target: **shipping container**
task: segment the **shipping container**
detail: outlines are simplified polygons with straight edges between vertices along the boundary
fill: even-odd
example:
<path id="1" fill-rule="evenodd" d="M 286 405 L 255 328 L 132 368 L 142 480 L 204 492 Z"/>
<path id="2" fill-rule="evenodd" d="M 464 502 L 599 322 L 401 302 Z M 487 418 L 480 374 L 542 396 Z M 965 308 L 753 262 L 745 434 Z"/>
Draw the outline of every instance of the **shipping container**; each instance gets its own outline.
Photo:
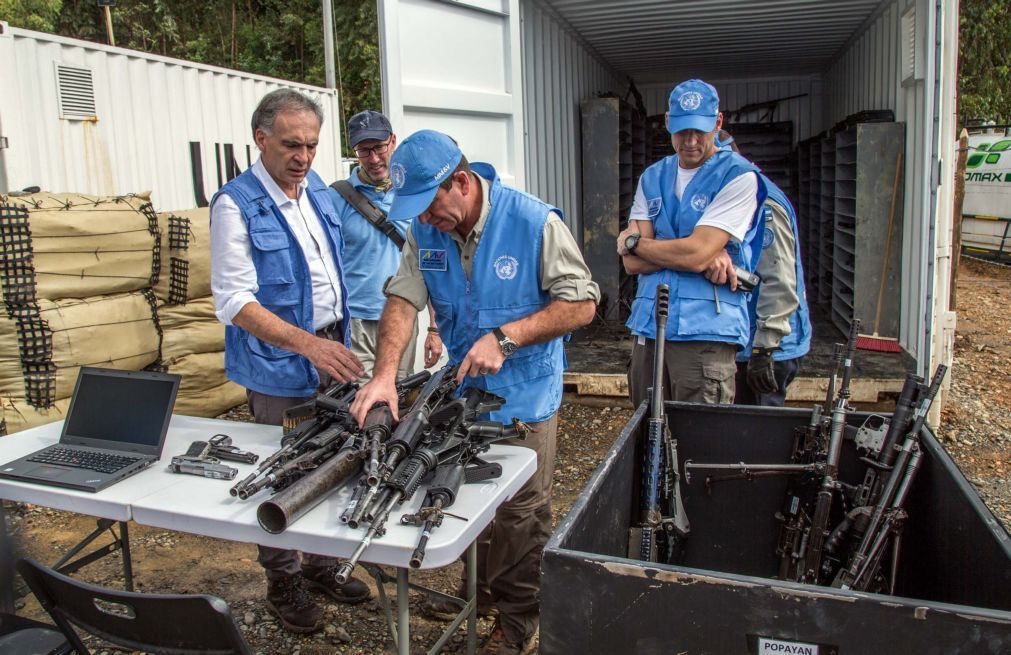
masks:
<path id="1" fill-rule="evenodd" d="M 773 119 L 792 122 L 793 145 L 824 132 L 854 113 L 886 111 L 905 127 L 899 340 L 921 376 L 951 359 L 955 317 L 949 308 L 953 175 L 950 144 L 954 140 L 958 7 L 952 0 L 805 0 L 658 2 L 640 0 L 379 0 L 384 102 L 394 125 L 403 136 L 421 128 L 439 128 L 454 136 L 470 159 L 493 162 L 504 179 L 562 208 L 577 240 L 583 233 L 581 199 L 580 101 L 603 94 L 626 98 L 634 81 L 648 115 L 664 113 L 669 92 L 677 82 L 697 76 L 719 89 L 723 111 L 794 96 L 776 104 Z"/>
<path id="2" fill-rule="evenodd" d="M 152 203 L 157 211 L 182 210 L 206 205 L 216 190 L 258 158 L 250 127 L 251 113 L 260 97 L 276 88 L 289 87 L 303 91 L 321 103 L 324 113 L 320 147 L 313 168 L 328 182 L 342 172 L 337 91 L 17 28 L 0 22 L 0 193 L 34 187 L 47 191 L 111 196 L 152 190 Z"/>

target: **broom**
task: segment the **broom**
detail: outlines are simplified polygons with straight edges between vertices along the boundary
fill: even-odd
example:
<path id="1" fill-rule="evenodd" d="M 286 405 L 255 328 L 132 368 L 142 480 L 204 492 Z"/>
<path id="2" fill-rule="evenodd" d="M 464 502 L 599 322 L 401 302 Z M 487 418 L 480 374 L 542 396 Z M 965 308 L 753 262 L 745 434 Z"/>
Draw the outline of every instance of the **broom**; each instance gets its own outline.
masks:
<path id="1" fill-rule="evenodd" d="M 900 150 L 897 157 L 886 242 L 884 252 L 873 330 L 873 335 L 858 335 L 856 349 L 895 353 L 900 353 L 901 349 L 896 338 L 883 337 L 878 334 L 886 282 L 890 259 L 890 251 L 896 215 L 897 193 L 902 167 L 903 154 Z"/>

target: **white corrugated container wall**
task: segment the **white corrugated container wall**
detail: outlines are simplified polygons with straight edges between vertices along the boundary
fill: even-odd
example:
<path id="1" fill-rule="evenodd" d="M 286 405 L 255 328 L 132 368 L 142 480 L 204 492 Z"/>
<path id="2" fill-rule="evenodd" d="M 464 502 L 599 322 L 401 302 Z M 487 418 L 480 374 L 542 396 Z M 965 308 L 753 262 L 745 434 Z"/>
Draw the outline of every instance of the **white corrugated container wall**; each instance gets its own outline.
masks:
<path id="1" fill-rule="evenodd" d="M 897 121 L 906 122 L 902 271 L 913 273 L 901 275 L 901 297 L 900 342 L 917 361 L 919 374 L 927 375 L 938 362 L 950 362 L 950 341 L 953 337 L 954 317 L 948 310 L 952 211 L 952 180 L 938 180 L 938 168 L 951 171 L 937 160 L 948 158 L 948 149 L 939 150 L 939 143 L 951 143 L 954 138 L 954 76 L 943 73 L 956 70 L 953 58 L 957 52 L 957 7 L 939 0 L 896 0 L 883 4 L 850 41 L 825 76 L 825 125 L 829 126 L 859 110 L 885 108 L 893 110 Z"/>
<path id="2" fill-rule="evenodd" d="M 9 146 L 0 152 L 0 192 L 36 185 L 46 190 L 112 195 L 150 190 L 156 210 L 173 210 L 197 207 L 200 199 L 195 188 L 191 143 L 199 143 L 204 199 L 208 200 L 229 176 L 224 164 L 225 146 L 234 148 L 234 161 L 242 171 L 258 157 L 250 129 L 250 116 L 261 96 L 277 88 L 290 87 L 305 92 L 322 104 L 324 115 L 321 142 L 313 167 L 328 183 L 340 174 L 340 130 L 336 91 L 114 47 L 4 26 L 0 35 L 0 68 L 5 88 L 0 97 L 0 128 Z M 91 118 L 61 118 L 56 64 L 90 70 L 93 82 L 95 113 Z"/>
<path id="3" fill-rule="evenodd" d="M 580 104 L 582 100 L 594 97 L 601 92 L 623 93 L 623 83 L 619 75 L 604 63 L 597 53 L 551 8 L 538 0 L 525 0 L 521 6 L 525 127 L 525 146 L 527 169 L 527 191 L 560 208 L 577 242 L 582 243 L 581 194 L 581 153 Z"/>

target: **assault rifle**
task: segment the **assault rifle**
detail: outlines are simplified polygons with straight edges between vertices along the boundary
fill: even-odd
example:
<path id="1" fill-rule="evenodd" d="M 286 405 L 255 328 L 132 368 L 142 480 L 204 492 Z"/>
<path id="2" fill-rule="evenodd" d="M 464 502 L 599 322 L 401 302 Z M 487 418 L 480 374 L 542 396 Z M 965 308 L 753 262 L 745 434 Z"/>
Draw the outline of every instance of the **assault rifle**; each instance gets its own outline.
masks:
<path id="1" fill-rule="evenodd" d="M 654 374 L 645 452 L 643 457 L 640 524 L 630 528 L 628 554 L 643 561 L 657 561 L 662 549 L 664 562 L 670 562 L 674 555 L 675 545 L 689 534 L 690 528 L 681 497 L 676 441 L 672 437 L 664 414 L 663 386 L 665 338 L 669 307 L 669 286 L 660 283 L 656 289 L 656 333 L 654 353 Z"/>
<path id="2" fill-rule="evenodd" d="M 864 506 L 871 511 L 858 514 L 859 518 L 870 516 L 860 527 L 856 534 L 861 537 L 858 547 L 832 582 L 832 586 L 848 589 L 894 592 L 896 568 L 901 548 L 901 534 L 907 515 L 903 507 L 911 484 L 920 466 L 922 456 L 919 444 L 919 436 L 932 403 L 940 389 L 947 367 L 939 364 L 928 388 L 920 395 L 902 446 L 896 449 L 897 439 L 890 438 L 905 427 L 905 415 L 893 414 L 891 428 L 880 453 L 878 464 L 882 467 L 890 467 L 887 478 L 874 501 L 873 508 Z M 882 559 L 890 541 L 892 546 L 890 578 L 886 581 L 881 570 Z"/>
<path id="3" fill-rule="evenodd" d="M 336 575 L 337 581 L 342 584 L 348 580 L 361 557 L 375 538 L 381 538 L 386 532 L 385 524 L 396 506 L 412 498 L 419 487 L 430 473 L 435 472 L 433 504 L 404 522 L 423 525 L 422 536 L 412 557 L 411 566 L 420 567 L 431 529 L 442 523 L 443 509 L 452 503 L 463 480 L 476 481 L 500 476 L 501 466 L 485 464 L 476 457 L 493 443 L 504 439 L 525 437 L 528 427 L 517 419 L 509 426 L 489 421 L 473 421 L 476 416 L 499 408 L 505 402 L 502 398 L 476 388 L 467 389 L 460 398 L 452 399 L 455 388 L 455 367 L 446 367 L 437 384 L 420 393 L 412 411 L 391 437 L 384 466 L 395 466 L 390 474 L 384 474 L 368 502 L 359 505 L 365 521 L 370 522 L 368 530 L 348 560 L 342 564 Z M 437 391 L 448 389 L 440 403 L 433 402 Z"/>
<path id="4" fill-rule="evenodd" d="M 296 426 L 282 437 L 282 448 L 262 462 L 255 472 L 231 489 L 231 494 L 245 500 L 267 486 L 278 492 L 259 506 L 257 516 L 260 525 L 269 532 L 278 533 L 314 507 L 342 482 L 360 470 L 365 435 L 359 430 L 348 410 L 359 387 L 353 382 L 333 386 L 313 400 L 286 411 L 285 420 L 287 424 L 297 421 Z M 429 373 L 425 371 L 398 382 L 398 396 L 402 397 L 410 390 L 428 379 Z"/>

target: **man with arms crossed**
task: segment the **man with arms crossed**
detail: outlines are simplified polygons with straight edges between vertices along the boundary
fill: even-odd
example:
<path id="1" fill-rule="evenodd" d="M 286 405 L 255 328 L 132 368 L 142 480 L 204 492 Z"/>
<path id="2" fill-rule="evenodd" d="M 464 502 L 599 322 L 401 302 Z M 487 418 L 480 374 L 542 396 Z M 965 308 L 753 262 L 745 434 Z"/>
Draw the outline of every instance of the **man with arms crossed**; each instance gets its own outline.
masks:
<path id="1" fill-rule="evenodd" d="M 631 401 L 637 405 L 648 397 L 647 389 L 651 386 L 655 324 L 655 288 L 660 282 L 670 285 L 670 307 L 665 346 L 665 399 L 711 403 L 733 403 L 736 352 L 746 346 L 750 337 L 746 295 L 737 290 L 733 265 L 752 272 L 760 252 L 762 223 L 759 211 L 767 194 L 754 165 L 727 149 L 717 149 L 715 140 L 722 123 L 717 90 L 701 80 L 688 80 L 676 86 L 670 95 L 667 124 L 676 153 L 650 166 L 641 176 L 627 229 L 618 236 L 618 251 L 629 274 L 639 274 L 637 293 L 628 322 L 634 339 L 628 378 Z M 707 272 L 715 282 L 710 282 L 703 274 Z M 718 257 L 726 250 L 729 258 Z"/>
<path id="2" fill-rule="evenodd" d="M 488 587 L 499 613 L 494 629 L 481 650 L 483 655 L 529 653 L 535 649 L 539 619 L 540 556 L 550 533 L 550 507 L 558 409 L 561 400 L 564 359 L 561 336 L 592 321 L 599 292 L 558 210 L 529 195 L 503 185 L 492 165 L 468 162 L 450 136 L 424 129 L 405 140 L 391 158 L 391 175 L 396 192 L 390 217 L 418 216 L 411 227 L 398 274 L 387 285 L 388 300 L 380 324 L 379 350 L 373 380 L 360 391 L 351 409 L 361 424 L 371 405 L 382 400 L 395 407 L 394 377 L 397 363 L 409 337 L 411 317 L 431 299 L 451 363 L 458 364 L 460 384 L 486 389 L 507 399 L 503 407 L 486 418 L 507 423 L 517 417 L 536 430 L 514 445 L 532 448 L 537 452 L 537 469 L 532 478 L 496 512 L 496 518 L 479 540 L 479 585 Z"/>
<path id="3" fill-rule="evenodd" d="M 260 156 L 258 162 L 221 188 L 211 202 L 211 283 L 217 317 L 226 325 L 225 365 L 227 377 L 246 388 L 250 410 L 257 424 L 281 425 L 284 409 L 308 400 L 335 381 L 356 381 L 364 372 L 361 364 L 349 349 L 346 294 L 342 281 L 340 224 L 321 179 L 311 170 L 323 117 L 318 103 L 290 88 L 270 92 L 261 100 L 252 117 L 252 131 Z M 367 585 L 355 579 L 342 586 L 336 582 L 336 559 L 306 553 L 300 563 L 298 551 L 259 546 L 258 559 L 268 578 L 267 606 L 289 631 L 311 632 L 321 627 L 322 609 L 308 597 L 307 590 L 323 592 L 339 602 L 357 603 L 370 598 Z"/>

